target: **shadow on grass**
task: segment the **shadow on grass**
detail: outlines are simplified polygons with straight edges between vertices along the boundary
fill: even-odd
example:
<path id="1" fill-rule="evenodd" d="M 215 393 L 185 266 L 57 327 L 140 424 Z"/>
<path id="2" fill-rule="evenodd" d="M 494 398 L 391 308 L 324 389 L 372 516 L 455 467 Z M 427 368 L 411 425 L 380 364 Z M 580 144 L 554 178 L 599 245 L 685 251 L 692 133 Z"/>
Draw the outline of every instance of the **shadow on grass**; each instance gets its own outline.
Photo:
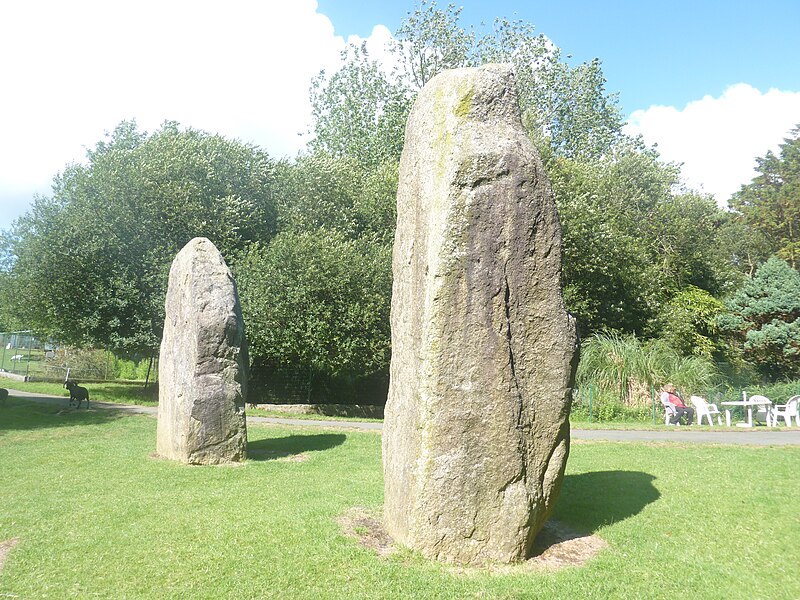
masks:
<path id="1" fill-rule="evenodd" d="M 644 472 L 630 471 L 599 471 L 565 476 L 555 511 L 554 517 L 584 531 L 594 532 L 603 527 L 623 520 L 638 514 L 649 504 L 659 499 L 660 493 L 652 484 L 656 477 Z"/>
<path id="2" fill-rule="evenodd" d="M 67 426 L 104 424 L 117 419 L 121 416 L 118 412 L 91 408 L 87 410 L 84 405 L 79 409 L 69 408 L 67 396 L 62 404 L 57 401 L 37 402 L 10 396 L 7 400 L 5 406 L 0 406 L 0 433 L 10 431 L 29 430 Z"/>
<path id="3" fill-rule="evenodd" d="M 124 384 L 117 382 L 113 383 L 85 384 L 92 394 L 92 397 L 96 398 L 100 401 L 105 401 L 130 404 L 141 404 L 144 402 L 157 403 L 159 396 L 158 383 L 150 383 L 146 389 L 141 382 Z"/>
<path id="4" fill-rule="evenodd" d="M 326 450 L 341 445 L 346 439 L 346 434 L 310 434 L 308 435 L 290 435 L 285 437 L 262 439 L 248 442 L 247 454 L 249 459 L 257 461 L 272 460 L 302 455 L 304 452 Z"/>

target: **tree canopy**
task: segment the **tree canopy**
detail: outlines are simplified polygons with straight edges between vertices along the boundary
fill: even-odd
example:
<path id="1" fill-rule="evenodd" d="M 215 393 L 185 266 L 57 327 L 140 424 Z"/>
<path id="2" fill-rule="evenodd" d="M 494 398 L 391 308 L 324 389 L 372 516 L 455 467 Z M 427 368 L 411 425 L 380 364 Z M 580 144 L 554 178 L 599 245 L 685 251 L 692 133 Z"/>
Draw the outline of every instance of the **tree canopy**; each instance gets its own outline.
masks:
<path id="1" fill-rule="evenodd" d="M 643 350 L 642 356 L 668 356 L 673 367 L 707 365 L 712 358 L 736 355 L 758 366 L 766 378 L 798 373 L 797 257 L 800 227 L 800 130 L 794 130 L 778 152 L 759 159 L 759 175 L 731 199 L 732 213 L 719 208 L 711 197 L 681 187 L 679 165 L 664 162 L 654 148 L 624 134 L 616 95 L 608 92 L 600 59 L 576 65 L 529 23 L 498 18 L 486 31 L 465 30 L 460 24 L 461 8 L 423 0 L 397 30 L 396 68 L 376 62 L 364 45 L 347 48 L 340 70 L 315 77 L 310 90 L 315 138 L 295 160 L 274 161 L 259 147 L 167 122 L 150 135 L 125 121 L 88 151 L 85 163 L 69 165 L 55 177 L 52 196 L 36 198 L 31 210 L 0 238 L 0 325 L 35 329 L 71 344 L 105 346 L 130 357 L 154 353 L 160 340 L 168 270 L 175 255 L 193 236 L 206 236 L 216 244 L 236 273 L 254 365 L 298 366 L 322 377 L 355 379 L 388 373 L 391 254 L 396 217 L 395 196 L 406 120 L 419 88 L 444 69 L 501 61 L 514 64 L 523 123 L 543 156 L 563 227 L 563 271 L 567 308 L 576 316 L 582 337 L 600 336 L 593 361 L 621 340 Z"/>
<path id="2" fill-rule="evenodd" d="M 363 376 L 384 369 L 389 361 L 389 303 L 391 292 L 391 249 L 362 239 L 352 239 L 337 231 L 322 228 L 317 230 L 281 233 L 267 246 L 252 246 L 237 267 L 236 277 L 240 285 L 244 317 L 249 329 L 249 340 L 253 354 L 261 360 L 273 363 L 303 365 L 318 373 L 329 376 Z"/>
<path id="3" fill-rule="evenodd" d="M 360 164 L 370 166 L 399 160 L 403 144 L 405 122 L 411 106 L 411 97 L 406 87 L 384 72 L 380 64 L 370 58 L 365 43 L 360 46 L 351 46 L 343 52 L 343 67 L 328 78 L 324 70 L 313 80 L 310 93 L 316 136 L 309 144 L 311 151 L 321 151 L 336 157 L 347 157 L 357 160 Z"/>
<path id="4" fill-rule="evenodd" d="M 800 126 L 792 131 L 790 137 L 784 140 L 777 155 L 770 151 L 764 157 L 757 159 L 757 176 L 732 197 L 730 203 L 731 207 L 742 215 L 751 228 L 763 236 L 770 251 L 786 261 L 795 269 L 800 269 Z"/>
<path id="5" fill-rule="evenodd" d="M 122 122 L 116 130 L 87 153 L 87 164 L 71 164 L 55 180 L 53 197 L 37 197 L 30 212 L 17 222 L 11 248 L 14 258 L 9 277 L 15 296 L 25 300 L 16 304 L 21 318 L 31 327 L 50 334 L 67 343 L 103 345 L 126 355 L 145 355 L 157 350 L 163 325 L 163 303 L 170 265 L 177 251 L 194 236 L 207 236 L 230 258 L 250 239 L 269 239 L 275 229 L 275 210 L 270 187 L 274 165 L 264 153 L 252 146 L 167 123 L 151 135 L 139 131 L 134 122 Z"/>
<path id="6" fill-rule="evenodd" d="M 374 164 L 398 158 L 402 147 L 405 122 L 415 95 L 424 84 L 443 70 L 495 62 L 509 62 L 514 64 L 523 119 L 530 135 L 542 148 L 557 155 L 575 158 L 597 158 L 607 153 L 619 137 L 623 123 L 616 96 L 605 91 L 606 82 L 599 58 L 573 67 L 563 59 L 560 49 L 528 23 L 497 18 L 489 32 L 482 35 L 464 29 L 459 22 L 462 10 L 451 3 L 441 10 L 433 0 L 422 0 L 418 8 L 410 13 L 397 30 L 393 52 L 400 66 L 388 72 L 369 57 L 365 46 L 352 46 L 342 54 L 342 68 L 333 74 L 321 72 L 312 84 L 311 96 L 314 113 L 314 138 L 311 148 L 358 159 L 362 164 Z"/>
<path id="7" fill-rule="evenodd" d="M 721 328 L 740 341 L 745 357 L 757 365 L 764 374 L 773 379 L 800 375 L 800 274 L 784 261 L 776 257 L 772 257 L 760 267 L 753 278 L 746 281 L 742 287 L 727 300 L 728 312 L 720 315 L 718 321 Z"/>
<path id="8" fill-rule="evenodd" d="M 677 194 L 672 192 L 678 181 L 678 167 L 661 162 L 656 152 L 644 148 L 636 141 L 622 138 L 612 153 L 600 159 L 584 161 L 555 156 L 548 164 L 548 173 L 552 182 L 563 230 L 565 296 L 568 308 L 577 318 L 583 335 L 606 329 L 659 336 L 666 322 L 658 316 L 673 296 L 687 286 L 696 286 L 717 295 L 728 291 L 736 274 L 720 241 L 720 225 L 725 216 L 711 198 L 691 193 Z"/>

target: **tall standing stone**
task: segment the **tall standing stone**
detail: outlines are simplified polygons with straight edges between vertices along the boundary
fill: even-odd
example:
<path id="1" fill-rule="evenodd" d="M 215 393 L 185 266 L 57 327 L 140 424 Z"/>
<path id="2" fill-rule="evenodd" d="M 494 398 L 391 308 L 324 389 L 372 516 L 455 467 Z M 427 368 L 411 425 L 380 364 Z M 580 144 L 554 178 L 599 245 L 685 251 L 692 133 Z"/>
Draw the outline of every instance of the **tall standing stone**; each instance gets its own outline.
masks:
<path id="1" fill-rule="evenodd" d="M 385 524 L 391 537 L 431 558 L 462 563 L 509 562 L 525 559 L 559 492 L 569 448 L 569 399 L 577 356 L 575 322 L 565 311 L 561 288 L 561 230 L 549 183 L 538 154 L 522 128 L 513 73 L 506 65 L 488 65 L 482 68 L 447 71 L 432 79 L 420 93 L 409 118 L 400 169 L 393 268 L 391 380 L 384 425 Z"/>
<path id="2" fill-rule="evenodd" d="M 247 392 L 248 360 L 243 321 L 234 279 L 222 256 L 212 242 L 205 238 L 194 238 L 177 255 L 171 267 L 165 305 L 166 317 L 159 359 L 159 399 L 157 437 L 157 453 L 166 458 L 193 464 L 214 464 L 240 461 L 246 458 L 246 428 L 244 406 Z"/>

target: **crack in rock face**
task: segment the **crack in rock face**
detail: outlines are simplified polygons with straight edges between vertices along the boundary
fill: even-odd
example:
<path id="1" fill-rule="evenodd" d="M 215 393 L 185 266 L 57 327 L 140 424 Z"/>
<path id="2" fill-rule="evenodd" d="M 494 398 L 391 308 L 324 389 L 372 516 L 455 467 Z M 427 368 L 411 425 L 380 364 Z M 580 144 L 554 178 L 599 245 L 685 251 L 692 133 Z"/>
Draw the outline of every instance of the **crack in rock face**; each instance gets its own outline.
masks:
<path id="1" fill-rule="evenodd" d="M 397 195 L 397 227 L 393 257 L 392 350 L 390 389 L 385 412 L 383 443 L 386 530 L 395 541 L 434 559 L 462 564 L 509 563 L 523 560 L 531 554 L 534 538 L 550 514 L 560 489 L 569 449 L 569 403 L 577 354 L 575 323 L 564 308 L 561 286 L 561 230 L 550 187 L 537 152 L 522 128 L 513 72 L 507 65 L 487 65 L 481 68 L 449 70 L 432 79 L 420 93 L 408 120 Z"/>

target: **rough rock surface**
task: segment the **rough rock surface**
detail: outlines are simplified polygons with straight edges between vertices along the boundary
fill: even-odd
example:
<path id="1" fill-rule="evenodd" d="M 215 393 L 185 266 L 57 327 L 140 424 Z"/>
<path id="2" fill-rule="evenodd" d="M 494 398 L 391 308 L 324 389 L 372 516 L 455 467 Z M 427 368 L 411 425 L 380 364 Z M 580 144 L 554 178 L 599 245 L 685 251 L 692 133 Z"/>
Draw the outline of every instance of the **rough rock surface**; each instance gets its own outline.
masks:
<path id="1" fill-rule="evenodd" d="M 559 492 L 569 448 L 568 399 L 573 382 L 577 350 L 574 320 L 565 312 L 561 287 L 561 230 L 549 184 L 536 151 L 522 128 L 513 73 L 506 65 L 489 65 L 476 69 L 459 69 L 438 74 L 421 92 L 410 115 L 401 162 L 397 203 L 398 217 L 393 259 L 392 338 L 391 380 L 383 434 L 385 489 L 384 520 L 393 539 L 434 559 L 465 564 L 512 562 L 525 559 Z"/>
<path id="2" fill-rule="evenodd" d="M 162 457 L 192 464 L 213 464 L 242 461 L 246 458 L 246 428 L 244 408 L 248 375 L 248 360 L 243 321 L 234 279 L 217 248 L 207 238 L 194 238 L 178 253 L 171 267 L 165 305 L 166 317 L 159 358 L 159 397 L 157 439 L 157 453 Z"/>

